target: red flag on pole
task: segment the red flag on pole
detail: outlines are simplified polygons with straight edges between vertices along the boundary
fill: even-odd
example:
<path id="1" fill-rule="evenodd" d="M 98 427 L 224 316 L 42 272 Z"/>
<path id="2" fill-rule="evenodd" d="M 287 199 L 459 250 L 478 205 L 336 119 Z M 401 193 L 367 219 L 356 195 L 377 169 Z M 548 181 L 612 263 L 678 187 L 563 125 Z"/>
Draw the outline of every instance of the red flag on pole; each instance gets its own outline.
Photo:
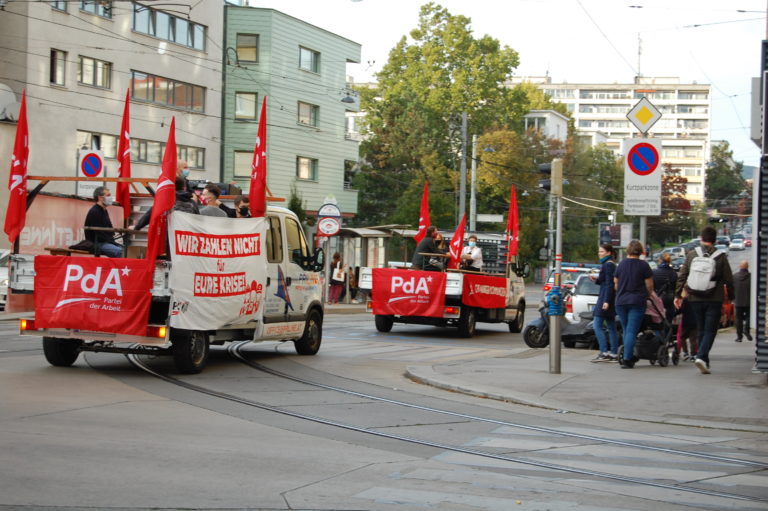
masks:
<path id="1" fill-rule="evenodd" d="M 131 152 L 129 119 L 130 89 L 126 92 L 125 104 L 120 134 L 117 157 L 118 161 L 118 177 L 128 178 L 131 177 L 131 169 L 130 152 Z M 123 206 L 124 218 L 126 222 L 129 218 L 131 213 L 130 196 L 130 183 L 124 182 L 118 182 L 116 189 L 116 195 L 117 201 Z"/>
<path id="2" fill-rule="evenodd" d="M 24 89 L 22 98 L 13 151 L 8 185 L 9 193 L 4 229 L 12 246 L 25 226 L 27 201 L 27 169 L 29 150 L 29 136 L 26 112 L 26 94 Z"/>
<path id="3" fill-rule="evenodd" d="M 429 226 L 431 221 L 430 219 L 428 199 L 428 181 L 425 181 L 421 203 L 420 216 L 419 218 L 418 231 L 414 238 L 417 244 L 426 236 L 426 231 Z"/>
<path id="4" fill-rule="evenodd" d="M 462 252 L 463 246 L 466 222 L 466 213 L 465 213 L 450 242 L 449 248 L 450 252 L 450 258 L 448 268 L 455 269 L 459 268 L 460 264 L 460 257 Z"/>
<path id="5" fill-rule="evenodd" d="M 518 252 L 519 231 L 518 214 L 518 208 L 516 196 L 516 186 L 512 184 L 510 196 L 510 201 L 506 231 L 508 248 L 507 255 L 507 262 L 510 262 L 512 256 L 516 256 Z"/>
<path id="6" fill-rule="evenodd" d="M 175 203 L 175 181 L 177 165 L 177 152 L 175 138 L 175 118 L 173 116 L 163 158 L 161 173 L 157 183 L 148 234 L 148 245 L 146 257 L 149 267 L 153 269 L 157 256 L 162 253 L 166 245 L 167 223 L 167 214 L 173 207 Z"/>
<path id="7" fill-rule="evenodd" d="M 266 175 L 267 171 L 266 152 L 267 137 L 266 118 L 266 95 L 263 100 L 259 121 L 258 129 L 252 164 L 252 173 L 249 194 L 250 208 L 252 217 L 264 217 L 266 210 Z"/>

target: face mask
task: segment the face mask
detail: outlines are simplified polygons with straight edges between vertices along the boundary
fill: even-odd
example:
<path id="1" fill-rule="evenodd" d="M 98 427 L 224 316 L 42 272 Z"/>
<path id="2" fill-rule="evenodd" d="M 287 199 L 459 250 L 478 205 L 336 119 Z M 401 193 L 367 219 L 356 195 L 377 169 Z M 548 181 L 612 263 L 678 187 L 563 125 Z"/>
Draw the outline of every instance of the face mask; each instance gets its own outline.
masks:
<path id="1" fill-rule="evenodd" d="M 242 217 L 249 217 L 250 215 L 250 211 L 248 206 L 242 206 L 239 208 L 239 212 L 241 216 Z"/>
<path id="2" fill-rule="evenodd" d="M 474 247 L 476 246 L 476 242 L 472 241 L 469 241 L 468 244 L 469 247 Z"/>
<path id="3" fill-rule="evenodd" d="M 189 176 L 190 172 L 190 170 L 188 169 L 183 169 L 182 172 L 182 176 L 186 178 L 187 177 Z"/>
<path id="4" fill-rule="evenodd" d="M 104 202 L 106 206 L 110 206 L 113 204 L 114 200 L 115 199 L 111 196 L 107 196 L 104 198 Z"/>

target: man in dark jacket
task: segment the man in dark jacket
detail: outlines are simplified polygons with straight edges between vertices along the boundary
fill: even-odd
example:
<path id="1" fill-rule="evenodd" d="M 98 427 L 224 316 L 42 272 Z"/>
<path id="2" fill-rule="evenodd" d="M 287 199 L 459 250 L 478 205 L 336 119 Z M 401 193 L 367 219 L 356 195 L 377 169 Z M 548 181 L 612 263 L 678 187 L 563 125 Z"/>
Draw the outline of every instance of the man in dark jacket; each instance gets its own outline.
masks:
<path id="1" fill-rule="evenodd" d="M 698 352 L 694 362 L 702 374 L 710 374 L 710 368 L 709 353 L 712 347 L 717 331 L 721 314 L 726 288 L 729 296 L 733 296 L 733 278 L 727 255 L 723 253 L 715 259 L 715 273 L 712 279 L 716 285 L 706 294 L 692 293 L 687 286 L 689 271 L 692 261 L 698 255 L 697 251 L 693 250 L 687 253 L 685 262 L 679 272 L 675 294 L 674 306 L 678 309 L 682 306 L 683 292 L 685 291 L 695 317 L 698 331 Z M 702 252 L 710 255 L 717 251 L 714 246 L 717 235 L 714 227 L 708 226 L 701 231 L 701 246 Z"/>
<path id="2" fill-rule="evenodd" d="M 113 198 L 110 191 L 107 187 L 100 186 L 94 190 L 93 195 L 96 203 L 88 212 L 84 223 L 84 227 L 113 228 L 107 209 L 113 203 Z M 94 253 L 106 255 L 107 257 L 116 258 L 122 257 L 122 246 L 116 243 L 114 232 L 108 232 L 85 229 L 85 239 L 94 243 Z"/>
<path id="3" fill-rule="evenodd" d="M 432 270 L 437 269 L 428 264 L 429 256 L 426 257 L 421 254 L 426 253 L 437 253 L 435 238 L 437 234 L 437 228 L 433 226 L 428 227 L 424 238 L 419 243 L 415 250 L 412 260 L 412 268 L 417 269 Z"/>
<path id="4" fill-rule="evenodd" d="M 745 335 L 748 341 L 753 341 L 752 337 L 750 333 L 749 319 L 750 313 L 750 293 L 751 275 L 748 269 L 749 265 L 748 261 L 745 260 L 740 263 L 740 269 L 733 275 L 734 283 L 734 295 L 735 319 L 737 334 L 736 342 L 742 342 L 742 336 Z"/>

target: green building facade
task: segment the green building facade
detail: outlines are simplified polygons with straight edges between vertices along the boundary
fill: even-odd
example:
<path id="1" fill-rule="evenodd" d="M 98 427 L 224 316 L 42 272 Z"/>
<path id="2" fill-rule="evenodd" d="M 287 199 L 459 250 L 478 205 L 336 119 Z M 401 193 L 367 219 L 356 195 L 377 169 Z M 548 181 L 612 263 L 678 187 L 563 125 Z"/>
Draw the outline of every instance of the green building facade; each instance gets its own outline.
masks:
<path id="1" fill-rule="evenodd" d="M 349 176 L 344 174 L 358 161 L 358 142 L 346 131 L 346 112 L 358 112 L 359 99 L 347 89 L 346 63 L 360 63 L 361 45 L 275 10 L 225 5 L 225 29 L 222 121 L 222 181 L 227 182 L 235 181 L 246 192 L 249 187 L 250 170 L 262 101 L 267 96 L 267 182 L 272 195 L 288 199 L 294 184 L 304 202 L 306 211 L 317 211 L 327 196 L 335 197 L 343 214 L 357 214 L 357 192 L 348 187 Z"/>

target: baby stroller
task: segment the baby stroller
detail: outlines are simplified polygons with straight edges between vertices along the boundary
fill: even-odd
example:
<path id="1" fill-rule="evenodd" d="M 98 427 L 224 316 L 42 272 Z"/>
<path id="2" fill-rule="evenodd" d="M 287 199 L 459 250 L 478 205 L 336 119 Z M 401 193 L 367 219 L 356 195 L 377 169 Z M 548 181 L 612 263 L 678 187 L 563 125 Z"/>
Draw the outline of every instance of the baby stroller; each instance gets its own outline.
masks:
<path id="1" fill-rule="evenodd" d="M 634 345 L 634 356 L 638 359 L 649 360 L 652 366 L 658 362 L 660 366 L 665 367 L 669 364 L 670 358 L 675 366 L 679 364 L 680 358 L 680 350 L 675 337 L 675 328 L 666 318 L 665 309 L 662 301 L 654 291 L 647 301 L 647 306 L 643 325 Z M 624 345 L 619 348 L 619 359 L 623 358 Z"/>

